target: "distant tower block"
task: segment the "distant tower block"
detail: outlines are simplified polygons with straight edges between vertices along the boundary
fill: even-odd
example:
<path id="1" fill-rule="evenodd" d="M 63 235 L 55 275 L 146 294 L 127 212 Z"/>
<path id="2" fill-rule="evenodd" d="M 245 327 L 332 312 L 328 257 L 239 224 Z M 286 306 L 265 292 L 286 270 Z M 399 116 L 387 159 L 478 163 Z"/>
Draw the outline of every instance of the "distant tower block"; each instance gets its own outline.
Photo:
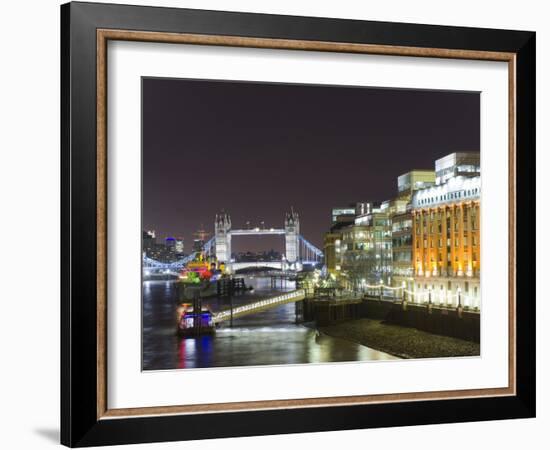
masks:
<path id="1" fill-rule="evenodd" d="M 227 213 L 223 212 L 216 215 L 215 222 L 215 245 L 216 257 L 219 263 L 229 263 L 231 258 L 231 221 L 230 217 Z"/>
<path id="2" fill-rule="evenodd" d="M 286 259 L 291 265 L 299 260 L 299 216 L 292 208 L 290 213 L 286 213 L 285 218 L 285 247 Z"/>

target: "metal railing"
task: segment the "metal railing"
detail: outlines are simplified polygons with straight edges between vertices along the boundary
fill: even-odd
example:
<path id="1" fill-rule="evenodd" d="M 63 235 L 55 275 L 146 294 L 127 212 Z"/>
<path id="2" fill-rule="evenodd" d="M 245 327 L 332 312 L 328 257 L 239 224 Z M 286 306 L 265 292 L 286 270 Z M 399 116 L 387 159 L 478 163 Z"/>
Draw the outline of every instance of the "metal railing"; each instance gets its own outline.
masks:
<path id="1" fill-rule="evenodd" d="M 367 288 L 363 291 L 368 297 L 386 301 L 406 301 L 412 304 L 430 304 L 435 307 L 446 308 L 454 308 L 458 306 L 468 308 L 479 309 L 475 306 L 475 298 L 462 292 L 450 293 L 449 292 L 443 293 L 432 290 L 425 290 L 417 292 L 409 290 L 401 286 L 388 286 L 383 284 L 375 285 L 363 284 L 362 287 Z M 393 295 L 384 295 L 388 291 L 392 292 Z"/>
<path id="2" fill-rule="evenodd" d="M 232 316 L 234 318 L 278 306 L 282 304 L 303 300 L 305 297 L 305 290 L 299 288 L 298 290 L 282 294 L 269 298 L 264 299 L 251 303 L 234 307 L 226 310 L 221 311 L 213 315 L 214 323 L 218 323 L 226 320 L 230 320 Z"/>

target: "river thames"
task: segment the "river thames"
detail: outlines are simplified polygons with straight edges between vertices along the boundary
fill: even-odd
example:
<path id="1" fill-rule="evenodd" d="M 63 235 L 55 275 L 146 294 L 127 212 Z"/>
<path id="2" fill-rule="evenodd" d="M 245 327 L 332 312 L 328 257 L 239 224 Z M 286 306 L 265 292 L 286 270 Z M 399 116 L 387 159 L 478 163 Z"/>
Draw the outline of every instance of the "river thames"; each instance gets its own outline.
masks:
<path id="1" fill-rule="evenodd" d="M 269 310 L 234 320 L 232 328 L 227 321 L 214 334 L 195 337 L 178 337 L 175 332 L 175 308 L 177 304 L 177 286 L 175 281 L 144 281 L 143 286 L 143 307 L 142 366 L 143 370 L 158 370 L 221 367 L 364 361 L 396 359 L 394 356 L 348 341 L 321 334 L 315 329 L 295 322 L 295 303 L 285 304 Z M 269 278 L 262 277 L 244 276 L 246 286 L 254 286 L 254 291 L 236 295 L 233 301 L 234 305 L 249 302 L 254 299 L 265 297 L 276 293 L 271 287 Z M 227 300 L 213 297 L 202 300 L 204 305 L 214 312 L 228 305 Z M 278 291 L 295 289 L 292 282 L 287 282 L 286 286 Z"/>

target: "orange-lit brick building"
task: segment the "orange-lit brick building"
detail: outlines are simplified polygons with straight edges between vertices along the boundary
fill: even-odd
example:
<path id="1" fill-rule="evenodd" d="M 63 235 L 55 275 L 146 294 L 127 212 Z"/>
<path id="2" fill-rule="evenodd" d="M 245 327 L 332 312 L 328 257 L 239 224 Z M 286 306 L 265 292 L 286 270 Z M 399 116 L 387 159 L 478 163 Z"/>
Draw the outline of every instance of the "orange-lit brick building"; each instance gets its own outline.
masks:
<path id="1" fill-rule="evenodd" d="M 415 293 L 416 301 L 431 301 L 435 304 L 459 305 L 473 309 L 480 308 L 480 201 L 481 187 L 479 165 L 479 153 L 453 153 L 436 161 L 436 185 L 416 192 L 413 197 L 412 207 L 413 227 L 413 254 Z"/>

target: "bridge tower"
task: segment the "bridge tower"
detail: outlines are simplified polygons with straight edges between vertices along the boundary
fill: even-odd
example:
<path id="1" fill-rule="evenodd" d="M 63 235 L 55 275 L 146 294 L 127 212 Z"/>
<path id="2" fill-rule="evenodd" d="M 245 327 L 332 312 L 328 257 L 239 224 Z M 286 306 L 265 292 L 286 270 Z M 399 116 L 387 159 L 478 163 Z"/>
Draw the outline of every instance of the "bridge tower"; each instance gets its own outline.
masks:
<path id="1" fill-rule="evenodd" d="M 222 211 L 222 213 L 216 215 L 215 222 L 215 252 L 218 263 L 229 263 L 231 258 L 231 220 L 229 215 Z"/>
<path id="2" fill-rule="evenodd" d="M 291 264 L 295 264 L 299 259 L 299 218 L 298 214 L 291 207 L 291 212 L 285 214 L 285 250 L 287 262 Z"/>

